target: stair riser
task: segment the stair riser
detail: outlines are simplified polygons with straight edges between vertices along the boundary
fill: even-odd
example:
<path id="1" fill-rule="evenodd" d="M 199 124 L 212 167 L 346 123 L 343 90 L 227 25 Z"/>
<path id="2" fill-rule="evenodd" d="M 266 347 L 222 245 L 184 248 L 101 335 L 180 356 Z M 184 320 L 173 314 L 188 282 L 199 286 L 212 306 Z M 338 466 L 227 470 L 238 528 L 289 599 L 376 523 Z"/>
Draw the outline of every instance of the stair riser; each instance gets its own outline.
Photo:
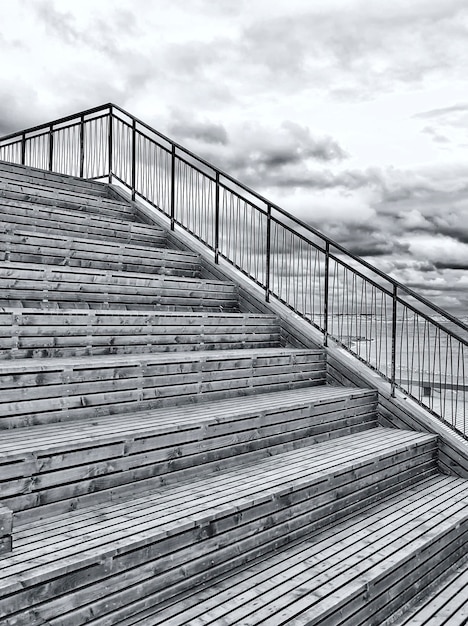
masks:
<path id="1" fill-rule="evenodd" d="M 154 226 L 149 226 L 134 222 L 127 222 L 115 219 L 110 225 L 108 219 L 78 211 L 56 209 L 44 207 L 31 206 L 24 203 L 10 204 L 7 212 L 0 201 L 1 218 L 2 222 L 0 226 L 3 232 L 9 233 L 19 229 L 29 231 L 33 233 L 82 237 L 102 241 L 133 243 L 137 245 L 151 245 L 155 247 L 165 247 L 166 239 L 165 232 Z"/>
<path id="2" fill-rule="evenodd" d="M 0 428 L 12 428 L 30 425 L 75 420 L 82 418 L 144 410 L 183 403 L 247 395 L 261 391 L 273 391 L 304 387 L 324 383 L 325 365 L 322 352 L 312 352 L 304 354 L 286 354 L 280 357 L 261 357 L 250 356 L 220 359 L 214 355 L 211 359 L 171 362 L 151 362 L 149 357 L 142 357 L 135 362 L 126 364 L 101 363 L 99 368 L 82 364 L 74 368 L 66 362 L 44 362 L 39 371 L 24 372 L 16 371 L 0 373 L 0 389 L 2 393 Z"/>
<path id="3" fill-rule="evenodd" d="M 317 622 L 313 620 L 306 624 L 311 626 L 319 623 L 325 626 L 378 626 L 412 599 L 421 587 L 423 577 L 426 584 L 430 584 L 441 572 L 443 567 L 447 568 L 454 564 L 457 560 L 466 554 L 466 543 L 468 539 L 468 513 L 458 528 L 453 528 L 441 536 L 437 537 L 425 550 L 392 568 L 382 580 L 372 581 L 371 587 L 359 595 L 350 603 L 341 609 L 339 619 L 337 614 L 332 615 L 327 619 Z"/>
<path id="4" fill-rule="evenodd" d="M 90 200 L 80 200 L 78 197 L 76 200 L 33 195 L 21 192 L 8 190 L 0 190 L 0 205 L 5 206 L 19 202 L 31 204 L 31 206 L 52 207 L 82 211 L 109 217 L 110 218 L 114 217 L 120 219 L 134 219 L 134 214 L 133 209 L 128 205 L 122 204 L 105 199 L 92 201 Z"/>
<path id="5" fill-rule="evenodd" d="M 91 564 L 77 576 L 75 572 L 68 572 L 33 589 L 22 591 L 0 602 L 0 616 L 7 615 L 13 611 L 30 608 L 33 604 L 49 599 L 64 590 L 89 585 L 81 597 L 88 601 L 90 597 L 106 593 L 115 589 L 112 577 L 125 573 L 127 583 L 144 581 L 151 574 L 153 579 L 150 583 L 152 592 L 167 590 L 168 586 L 187 579 L 187 571 L 194 575 L 211 569 L 214 559 L 222 558 L 226 561 L 239 556 L 237 544 L 250 536 L 254 539 L 258 550 L 260 538 L 266 543 L 280 540 L 281 532 L 286 536 L 295 529 L 295 519 L 304 532 L 308 532 L 310 523 L 316 523 L 318 527 L 327 521 L 323 514 L 331 515 L 361 502 L 362 498 L 369 497 L 376 493 L 376 481 L 384 488 L 400 486 L 400 472 L 416 466 L 423 472 L 430 466 L 434 467 L 435 445 L 424 444 L 380 460 L 376 464 L 358 463 L 346 474 L 341 474 L 336 484 L 316 482 L 298 491 L 293 491 L 284 498 L 273 498 L 269 503 L 248 506 L 241 512 L 236 510 L 215 521 L 209 522 L 157 542 L 136 547 L 129 553 L 121 552 L 103 564 Z M 45 619 L 54 616 L 43 612 L 38 608 L 39 615 Z M 171 570 L 167 573 L 167 558 L 171 554 Z M 114 597 L 112 603 L 116 609 L 122 601 Z M 92 612 L 95 619 L 99 614 L 95 604 Z M 189 562 L 197 560 L 194 573 Z M 337 499 L 336 489 L 340 489 L 341 498 Z M 73 625 L 86 622 L 73 620 Z M 70 596 L 66 599 L 70 607 Z M 163 574 L 156 579 L 158 572 Z"/>
<path id="6" fill-rule="evenodd" d="M 78 190 L 84 190 L 85 192 L 98 194 L 108 198 L 109 189 L 105 183 L 61 174 L 44 170 L 3 161 L 0 161 L 0 178 L 4 178 L 5 180 L 24 181 L 43 184 L 53 187 L 57 187 L 72 188 Z"/>
<path id="7" fill-rule="evenodd" d="M 5 482 L 0 489 L 3 504 L 17 513 L 16 520 L 20 523 L 46 515 L 59 514 L 78 507 L 130 495 L 136 489 L 150 489 L 189 478 L 197 466 L 197 476 L 202 471 L 211 472 L 248 462 L 336 437 L 366 430 L 376 425 L 375 405 L 362 403 L 338 412 L 324 424 L 320 424 L 320 416 L 316 415 L 317 411 L 302 411 L 301 419 L 293 419 L 293 415 L 285 415 L 282 423 L 266 428 L 261 424 L 265 419 L 249 419 L 249 429 L 241 433 L 233 431 L 232 424 L 225 425 L 222 432 L 205 431 L 206 441 L 187 441 L 189 434 L 179 433 L 132 443 L 123 442 L 54 456 L 39 456 L 36 463 L 27 460 L 21 463 L 11 463 L 3 473 Z"/>
<path id="8" fill-rule="evenodd" d="M 12 263 L 0 266 L 0 306 L 9 307 L 19 306 L 44 309 L 81 307 L 86 308 L 142 309 L 155 311 L 164 309 L 173 310 L 223 311 L 232 312 L 238 309 L 237 287 L 228 283 L 219 283 L 181 277 L 164 277 L 114 272 L 110 273 L 103 270 L 76 270 L 65 268 L 57 271 L 53 266 L 26 270 L 23 263 L 20 269 Z"/>
<path id="9" fill-rule="evenodd" d="M 463 622 L 467 616 L 462 614 L 466 609 L 466 591 L 468 583 L 468 577 L 466 571 L 467 557 L 466 544 L 468 537 L 458 537 L 453 546 L 460 546 L 450 552 L 445 550 L 431 558 L 431 565 L 425 574 L 418 578 L 417 582 L 408 589 L 402 588 L 400 592 L 406 599 L 407 604 L 402 606 L 398 597 L 397 609 L 391 613 L 390 618 L 382 622 L 382 626 L 435 626 L 440 626 L 441 620 L 448 619 L 458 626 L 466 626 Z M 388 600 L 389 604 L 395 599 L 391 597 Z M 445 622 L 444 626 L 450 626 L 450 622 Z"/>
<path id="10" fill-rule="evenodd" d="M 84 199 L 92 201 L 105 199 L 109 200 L 113 199 L 109 193 L 109 189 L 104 186 L 100 187 L 87 184 L 78 185 L 69 183 L 61 183 L 39 178 L 34 178 L 30 176 L 18 176 L 13 173 L 6 172 L 0 169 L 0 189 L 11 190 L 34 195 L 50 197 L 59 197 L 63 196 L 77 200 Z"/>
<path id="11" fill-rule="evenodd" d="M 0 504 L 0 555 L 4 553 L 10 552 L 12 548 L 12 536 L 13 518 L 12 511 L 5 507 Z"/>
<path id="12" fill-rule="evenodd" d="M 53 238 L 40 235 L 31 235 L 24 231 L 15 235 L 0 235 L 0 243 L 3 249 L 0 253 L 0 261 L 16 263 L 46 264 L 68 267 L 99 269 L 114 271 L 156 274 L 163 274 L 193 278 L 201 277 L 201 270 L 197 258 L 193 255 L 167 250 L 158 250 L 151 248 L 133 248 L 129 245 L 125 246 L 112 244 L 106 244 L 83 240 L 61 240 L 57 237 Z"/>
<path id="13" fill-rule="evenodd" d="M 202 350 L 279 347 L 281 343 L 281 329 L 275 317 L 264 319 L 246 316 L 217 317 L 213 315 L 159 315 L 112 313 L 101 311 L 96 312 L 72 311 L 53 313 L 37 311 L 17 310 L 13 312 L 0 312 L 0 359 L 64 357 L 163 352 L 176 352 Z"/>
<path id="14" fill-rule="evenodd" d="M 113 626 L 121 620 L 135 616 L 141 611 L 144 617 L 146 607 L 160 606 L 162 610 L 166 601 L 170 604 L 174 595 L 192 590 L 198 585 L 203 585 L 209 582 L 213 577 L 225 575 L 227 571 L 243 565 L 263 555 L 274 551 L 303 536 L 304 526 L 308 525 L 307 533 L 321 528 L 321 521 L 310 524 L 310 517 L 306 516 L 295 530 L 291 529 L 289 521 L 284 524 L 288 527 L 282 530 L 278 527 L 277 537 L 263 543 L 263 536 L 268 530 L 239 541 L 237 553 L 234 557 L 229 547 L 217 550 L 217 539 L 210 540 L 213 546 L 212 559 L 208 568 L 203 569 L 199 561 L 195 560 L 184 567 L 184 574 L 173 584 L 170 573 L 169 578 L 164 574 L 155 577 L 152 563 L 126 572 L 112 578 L 112 585 L 107 596 L 93 605 L 93 611 L 106 615 L 91 622 L 93 626 Z M 426 473 L 418 466 L 400 473 L 399 483 L 381 489 L 366 498 L 359 498 L 350 505 L 328 516 L 327 523 L 332 523 L 344 516 L 357 512 L 363 507 L 379 501 L 384 495 L 389 496 L 405 486 L 409 487 L 419 478 L 423 479 L 427 476 L 435 475 L 438 471 L 432 466 Z M 72 596 L 75 606 L 84 605 L 104 595 L 96 585 L 92 590 L 78 591 Z M 57 626 L 68 626 L 66 620 L 77 620 L 77 624 L 86 623 L 89 616 L 89 608 L 83 608 L 72 612 L 57 621 Z M 67 608 L 59 599 L 56 604 L 52 602 L 49 610 L 54 614 L 63 615 Z M 112 613 L 107 613 L 118 606 Z M 150 614 L 155 610 L 148 609 Z M 176 559 L 174 566 L 178 564 Z"/>

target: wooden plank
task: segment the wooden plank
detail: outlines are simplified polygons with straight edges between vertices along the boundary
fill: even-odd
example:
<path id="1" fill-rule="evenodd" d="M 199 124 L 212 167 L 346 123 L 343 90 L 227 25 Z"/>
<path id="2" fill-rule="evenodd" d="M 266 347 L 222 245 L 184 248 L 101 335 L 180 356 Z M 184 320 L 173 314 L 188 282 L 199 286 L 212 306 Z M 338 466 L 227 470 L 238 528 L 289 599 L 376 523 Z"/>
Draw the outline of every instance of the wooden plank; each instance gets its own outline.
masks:
<path id="1" fill-rule="evenodd" d="M 375 401 L 370 403 L 366 392 L 352 400 L 338 396 L 319 397 L 315 402 L 313 390 L 304 390 L 301 395 L 309 400 L 301 403 L 296 397 L 301 394 L 282 393 L 281 407 L 276 405 L 274 397 L 257 400 L 258 409 L 254 411 L 244 399 L 237 400 L 238 409 L 235 413 L 236 399 L 206 408 L 193 407 L 190 414 L 180 410 L 156 411 L 151 415 L 120 416 L 118 421 L 102 420 L 102 427 L 94 419 L 91 424 L 64 424 L 54 433 L 52 428 L 39 429 L 30 429 L 19 438 L 16 432 L 5 433 L 0 448 L 0 470 L 5 477 L 29 477 L 26 483 L 22 479 L 15 488 L 10 479 L 8 494 L 0 487 L 0 494 L 4 497 L 42 490 L 49 486 L 117 472 L 117 484 L 187 468 L 199 463 L 207 463 L 233 456 L 238 463 L 240 454 L 244 455 L 244 462 L 259 457 L 253 452 L 260 450 L 262 456 L 285 451 L 285 444 L 297 441 L 301 446 L 329 439 L 335 434 L 346 434 L 375 425 Z M 74 498 L 84 491 L 74 486 L 73 491 Z M 140 478 L 133 469 L 139 467 L 143 468 Z M 11 506 L 16 510 L 17 499 L 10 500 Z M 41 503 L 49 502 L 48 496 L 41 496 Z M 6 476 L 3 463 L 8 463 Z M 130 469 L 127 476 L 123 472 Z M 211 410 L 209 417 L 204 415 Z"/>
<path id="2" fill-rule="evenodd" d="M 78 199 L 92 200 L 117 200 L 110 196 L 108 190 L 99 188 L 97 189 L 83 185 L 79 186 L 66 184 L 60 184 L 53 181 L 42 179 L 32 179 L 27 177 L 5 176 L 0 170 L 0 190 L 15 191 L 27 194 L 50 197 Z"/>
<path id="3" fill-rule="evenodd" d="M 226 552 L 232 533 L 226 533 L 221 546 L 218 538 L 204 540 L 212 547 L 210 563 L 203 569 L 197 553 L 193 554 L 193 561 L 184 564 L 183 571 L 178 566 L 179 579 L 174 581 L 174 569 L 155 576 L 153 563 L 128 570 L 122 575 L 117 575 L 112 578 L 113 604 L 113 612 L 96 620 L 96 626 L 108 626 L 114 622 L 126 626 L 153 616 L 158 607 L 175 604 L 171 596 L 188 591 L 190 595 L 198 590 L 193 588 L 198 584 L 203 584 L 203 589 L 216 576 L 225 577 L 229 567 L 235 574 L 235 566 L 242 566 L 269 553 L 275 552 L 298 537 L 303 537 L 304 532 L 296 533 L 288 522 L 289 531 L 265 543 L 257 540 L 262 533 L 241 539 L 237 538 L 237 550 L 235 556 Z M 69 613 L 59 599 L 52 610 L 62 618 L 56 623 L 65 626 L 65 619 L 86 619 L 92 610 L 94 616 L 106 605 L 105 592 L 100 586 L 86 589 L 88 596 L 78 589 L 73 595 L 73 604 L 82 607 Z M 362 512 L 363 507 L 375 504 L 375 494 L 345 509 L 346 513 L 354 514 Z M 175 567 L 183 562 L 180 552 L 171 554 L 171 563 Z M 392 488 L 382 490 L 382 497 L 393 495 L 396 490 Z M 400 491 L 408 484 L 408 479 L 402 474 Z M 309 523 L 308 528 L 310 532 L 316 530 L 317 524 Z M 138 587 L 138 599 L 135 598 L 135 591 Z M 185 603 L 190 599 L 184 594 Z M 414 482 L 414 476 L 409 480 Z M 104 599 L 95 601 L 98 597 Z"/>
<path id="4" fill-rule="evenodd" d="M 323 383 L 324 364 L 321 352 L 299 355 L 297 351 L 270 349 L 264 352 L 270 356 L 263 359 L 258 351 L 245 349 L 237 351 L 170 353 L 87 359 L 51 359 L 37 363 L 26 360 L 7 361 L 0 364 L 0 384 L 2 391 L 2 410 L 1 427 L 26 426 L 31 418 L 35 424 L 81 418 L 89 415 L 132 411 L 137 407 L 144 409 L 170 405 L 182 400 L 198 401 L 253 393 L 260 387 L 271 391 Z M 281 370 L 276 366 L 281 362 Z"/>
<path id="5" fill-rule="evenodd" d="M 65 186 L 62 188 L 49 187 L 39 183 L 35 184 L 31 184 L 14 181 L 8 181 L 0 177 L 0 197 L 22 197 L 29 202 L 35 202 L 35 201 L 47 203 L 51 201 L 79 204 L 81 206 L 90 206 L 106 208 L 131 214 L 134 212 L 131 206 L 123 200 L 117 200 L 112 197 L 86 193 L 85 187 L 82 191 L 77 192 L 72 188 Z"/>
<path id="6" fill-rule="evenodd" d="M 234 475 L 233 480 L 233 486 L 237 486 L 239 485 L 239 481 L 238 479 L 237 482 Z M 69 523 L 68 528 L 75 529 L 75 525 L 73 524 L 72 523 L 71 527 Z M 75 531 L 73 532 L 80 532 L 80 526 L 77 526 Z M 120 505 L 119 510 L 121 512 L 125 509 L 122 509 L 122 505 Z M 124 561 L 121 561 L 121 565 L 122 569 L 124 566 Z M 299 473 L 301 471 L 300 469 L 300 465 L 299 463 L 298 469 Z M 88 528 L 89 528 L 89 520 L 88 522 L 84 522 L 86 523 Z M 252 484 L 256 484 L 254 479 L 252 483 L 252 478 L 251 480 Z M 182 507 L 184 504 L 182 501 L 181 503 Z M 83 547 L 86 549 L 86 543 Z M 240 497 L 243 495 L 239 493 Z M 135 503 L 132 503 L 133 507 Z M 174 493 L 171 494 L 174 496 Z M 241 484 L 243 484 L 243 482 L 240 483 Z M 104 513 L 104 509 L 102 512 Z M 36 580 L 38 580 L 37 577 Z"/>
<path id="7" fill-rule="evenodd" d="M 83 306 L 102 303 L 109 307 L 122 304 L 128 308 L 134 302 L 133 308 L 141 308 L 141 305 L 156 308 L 166 306 L 173 307 L 180 306 L 202 310 L 207 307 L 216 310 L 236 310 L 237 306 L 236 288 L 231 284 L 192 278 L 164 276 L 127 272 L 81 268 L 76 269 L 45 265 L 34 268 L 18 263 L 2 263 L 0 267 L 1 302 L 8 307 L 15 301 L 27 307 L 33 306 L 47 308 L 71 302 Z"/>
<path id="8" fill-rule="evenodd" d="M 26 203 L 31 207 L 54 207 L 94 213 L 104 216 L 104 215 L 121 219 L 128 219 L 133 217 L 133 213 L 126 207 L 110 200 L 104 200 L 99 203 L 95 202 L 77 201 L 61 199 L 50 197 L 40 197 L 19 192 L 0 190 L 0 204 L 5 207 L 14 206 L 19 202 Z"/>
<path id="9" fill-rule="evenodd" d="M 70 184 L 74 186 L 84 186 L 85 188 L 108 189 L 107 183 L 94 180 L 90 180 L 70 175 L 63 174 L 43 169 L 0 160 L 0 172 L 4 175 L 11 173 L 18 177 L 29 176 L 33 178 L 48 181 L 55 181 L 61 184 Z"/>
<path id="10" fill-rule="evenodd" d="M 347 570 L 350 566 L 359 568 L 367 557 L 371 563 L 375 553 L 379 554 L 376 535 L 380 533 L 381 552 L 395 540 L 387 526 L 389 512 L 394 519 L 398 517 L 404 542 L 406 529 L 413 516 L 421 516 L 418 500 L 413 495 L 413 508 L 399 496 L 391 507 L 387 504 L 374 507 L 374 511 L 351 520 L 320 534 L 318 538 L 306 543 L 302 542 L 263 560 L 256 566 L 245 568 L 236 576 L 226 577 L 219 582 L 177 603 L 161 613 L 153 612 L 152 624 L 162 624 L 174 626 L 187 619 L 192 625 L 223 618 L 222 624 L 244 624 L 247 616 L 250 624 L 269 624 L 288 623 L 296 617 L 297 623 L 304 624 L 313 617 L 321 619 L 328 624 L 318 602 L 322 598 L 339 607 L 339 598 L 329 589 L 340 584 L 339 574 L 343 571 L 342 580 L 350 586 L 359 569 Z M 294 606 L 300 605 L 302 593 L 304 599 L 303 604 L 306 609 L 306 600 L 312 605 L 308 613 L 302 612 L 300 618 Z M 331 623 L 338 625 L 346 622 L 336 613 Z M 429 498 L 429 502 L 438 502 L 423 493 L 418 494 L 420 502 L 421 497 Z M 370 534 L 374 538 L 371 543 L 367 538 Z M 309 581 L 315 585 L 313 592 Z M 126 622 L 127 626 L 132 623 L 131 619 Z M 321 583 L 324 591 L 319 591 Z"/>
<path id="11" fill-rule="evenodd" d="M 69 237 L 54 235 L 35 234 L 22 230 L 6 234 L 0 233 L 0 240 L 3 244 L 3 252 L 0 252 L 0 260 L 12 262 L 27 263 L 40 263 L 54 265 L 116 270 L 120 271 L 162 273 L 192 277 L 200 277 L 200 269 L 196 255 L 134 244 L 120 244 L 113 242 L 98 242 L 76 237 Z"/>

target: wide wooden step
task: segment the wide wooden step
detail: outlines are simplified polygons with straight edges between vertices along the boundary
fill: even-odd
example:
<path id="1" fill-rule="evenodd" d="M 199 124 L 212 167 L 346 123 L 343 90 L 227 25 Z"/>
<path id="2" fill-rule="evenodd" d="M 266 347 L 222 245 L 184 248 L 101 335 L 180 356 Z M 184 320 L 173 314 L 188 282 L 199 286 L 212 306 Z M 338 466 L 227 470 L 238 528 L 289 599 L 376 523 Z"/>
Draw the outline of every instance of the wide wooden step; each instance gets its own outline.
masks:
<path id="1" fill-rule="evenodd" d="M 149 225 L 113 217 L 111 221 L 107 217 L 81 211 L 77 211 L 55 207 L 43 207 L 32 204 L 17 202 L 4 206 L 0 198 L 0 228 L 2 232 L 11 233 L 19 229 L 23 231 L 36 232 L 43 234 L 62 235 L 103 241 L 127 242 L 138 245 L 165 247 L 166 237 L 164 230 L 154 225 Z"/>
<path id="2" fill-rule="evenodd" d="M 0 178 L 11 179 L 19 181 L 37 182 L 41 184 L 46 184 L 50 186 L 66 187 L 93 193 L 105 197 L 109 197 L 109 188 L 108 184 L 98 181 L 85 179 L 33 167 L 18 164 L 0 160 Z"/>
<path id="3" fill-rule="evenodd" d="M 150 247 L 127 243 L 91 240 L 84 238 L 36 232 L 32 233 L 27 230 L 16 229 L 11 233 L 0 232 L 0 261 L 56 265 L 70 267 L 89 268 L 192 277 L 199 277 L 201 272 L 198 255 L 188 252 Z"/>
<path id="4" fill-rule="evenodd" d="M 77 184 L 73 179 L 60 182 L 49 177 L 37 177 L 30 174 L 18 175 L 17 173 L 5 171 L 0 167 L 0 189 L 8 189 L 20 191 L 24 193 L 38 195 L 69 196 L 74 199 L 116 199 L 111 192 L 111 188 L 103 184 L 96 185 L 92 183 L 90 184 L 83 180 L 81 184 Z"/>
<path id="5" fill-rule="evenodd" d="M 135 493 L 190 478 L 194 472 L 212 472 L 308 445 L 376 427 L 377 392 L 368 390 L 315 386 L 310 388 L 233 398 L 191 406 L 174 407 L 56 424 L 4 431 L 0 440 L 0 504 L 15 512 L 15 522 L 22 522 L 68 511 L 107 500 L 128 497 Z"/>
<path id="6" fill-rule="evenodd" d="M 393 617 L 385 622 L 385 626 L 445 626 L 465 626 L 468 622 L 468 559 L 465 552 L 465 557 L 454 565 L 449 571 L 444 570 L 442 562 L 437 564 L 440 574 L 433 585 L 428 589 L 426 578 L 421 581 L 419 598 L 416 604 L 410 602 L 410 607 L 397 618 Z M 430 580 L 434 579 L 432 572 L 428 572 Z"/>
<path id="7" fill-rule="evenodd" d="M 360 626 L 379 625 L 411 596 L 424 580 L 434 578 L 441 569 L 441 559 L 452 562 L 458 560 L 468 533 L 467 482 L 457 478 L 438 476 L 429 478 L 412 487 L 383 500 L 318 533 L 313 533 L 292 545 L 281 549 L 233 572 L 226 572 L 210 584 L 166 601 L 160 611 L 145 607 L 144 602 L 135 602 L 131 610 L 114 612 L 113 619 L 121 626 L 273 626 L 285 625 L 306 626 Z M 434 626 L 464 624 L 466 621 L 420 621 L 407 623 Z M 96 626 L 113 623 L 107 618 L 90 620 L 86 623 Z M 466 592 L 464 609 L 458 600 L 458 610 L 466 614 Z M 161 592 L 159 596 L 163 600 L 168 594 Z"/>
<path id="8" fill-rule="evenodd" d="M 264 392 L 280 391 L 325 383 L 326 374 L 323 350 L 300 350 L 280 348 L 253 349 L 90 357 L 54 359 L 20 359 L 0 362 L 0 429 L 68 421 L 105 415 L 157 408 Z"/>
<path id="9" fill-rule="evenodd" d="M 160 593 L 167 597 L 209 578 L 233 565 L 245 562 L 348 513 L 361 510 L 365 504 L 400 488 L 406 479 L 405 473 L 419 465 L 420 474 L 433 471 L 436 448 L 435 436 L 376 428 L 371 430 L 285 453 L 226 471 L 153 490 L 144 496 L 134 497 L 116 503 L 87 508 L 18 527 L 13 538 L 13 552 L 0 558 L 0 617 L 18 626 L 43 623 L 72 626 L 87 623 L 94 624 L 113 612 L 111 623 L 134 613 L 142 604 L 147 608 L 153 594 Z M 446 524 L 450 537 L 462 535 L 464 518 L 454 514 Z M 437 528 L 444 524 L 434 505 L 431 510 Z M 333 546 L 340 544 L 334 532 Z"/>
<path id="10" fill-rule="evenodd" d="M 279 319 L 273 315 L 233 313 L 167 312 L 150 313 L 142 311 L 124 311 L 97 309 L 89 310 L 71 309 L 54 311 L 16 308 L 0 310 L 0 359 L 60 357 L 123 354 L 137 354 L 157 352 L 179 352 L 183 351 L 279 347 L 283 344 Z"/>
<path id="11" fill-rule="evenodd" d="M 96 308 L 150 310 L 221 311 L 232 312 L 238 309 L 237 289 L 234 284 L 220 281 L 170 276 L 162 276 L 139 273 L 81 268 L 70 268 L 51 265 L 36 265 L 25 263 L 0 262 L 0 307 L 20 307 L 49 309 L 68 308 Z"/>
<path id="12" fill-rule="evenodd" d="M 134 210 L 129 204 L 123 201 L 98 197 L 92 198 L 84 198 L 79 195 L 75 197 L 70 194 L 61 194 L 52 192 L 48 193 L 44 192 L 40 195 L 33 191 L 22 191 L 18 188 L 4 183 L 0 189 L 0 204 L 7 208 L 10 204 L 14 206 L 19 202 L 46 207 L 56 207 L 66 209 L 78 210 L 118 218 L 131 219 L 135 218 Z"/>

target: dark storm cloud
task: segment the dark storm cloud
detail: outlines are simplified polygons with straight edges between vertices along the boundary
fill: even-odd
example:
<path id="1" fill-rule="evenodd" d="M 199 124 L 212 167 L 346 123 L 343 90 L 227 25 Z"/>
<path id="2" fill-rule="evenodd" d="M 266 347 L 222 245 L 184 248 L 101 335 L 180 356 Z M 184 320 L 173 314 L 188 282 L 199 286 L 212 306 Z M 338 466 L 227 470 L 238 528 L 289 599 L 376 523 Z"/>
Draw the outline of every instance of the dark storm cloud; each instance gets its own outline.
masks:
<path id="1" fill-rule="evenodd" d="M 468 260 L 464 262 L 460 262 L 452 261 L 454 262 L 446 261 L 436 261 L 434 264 L 437 269 L 443 269 L 464 270 L 468 270 Z"/>
<path id="2" fill-rule="evenodd" d="M 330 238 L 344 246 L 351 252 L 357 256 L 364 257 L 381 257 L 387 255 L 396 255 L 395 258 L 401 255 L 406 255 L 409 251 L 409 245 L 399 242 L 396 237 L 389 237 L 387 229 L 382 227 L 382 224 L 379 219 L 361 223 L 348 223 L 341 221 L 332 221 L 328 223 L 322 219 L 316 220 L 310 218 L 305 220 L 311 225 L 320 230 L 324 231 Z"/>

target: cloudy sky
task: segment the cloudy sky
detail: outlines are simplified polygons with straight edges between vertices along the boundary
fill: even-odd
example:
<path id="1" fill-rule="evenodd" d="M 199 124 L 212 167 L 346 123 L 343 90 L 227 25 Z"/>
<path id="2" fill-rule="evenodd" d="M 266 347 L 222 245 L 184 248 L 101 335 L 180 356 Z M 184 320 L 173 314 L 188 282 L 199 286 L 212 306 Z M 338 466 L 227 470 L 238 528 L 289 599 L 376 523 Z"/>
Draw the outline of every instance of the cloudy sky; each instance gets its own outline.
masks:
<path id="1" fill-rule="evenodd" d="M 468 315 L 468 2 L 462 0 L 178 0 L 0 0 L 0 135 L 112 101 L 237 176 L 241 180 L 445 308 L 461 315 Z"/>

